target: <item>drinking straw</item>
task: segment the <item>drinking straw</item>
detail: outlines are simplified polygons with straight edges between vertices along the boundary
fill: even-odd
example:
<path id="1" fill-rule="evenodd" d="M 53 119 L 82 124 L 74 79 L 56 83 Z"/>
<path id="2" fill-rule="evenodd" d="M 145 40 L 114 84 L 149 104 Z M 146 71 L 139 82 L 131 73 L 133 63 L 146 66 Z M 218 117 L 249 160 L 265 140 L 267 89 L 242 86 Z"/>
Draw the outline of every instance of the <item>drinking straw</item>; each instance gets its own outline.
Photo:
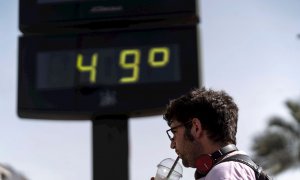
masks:
<path id="1" fill-rule="evenodd" d="M 179 156 L 177 156 L 177 157 L 169 172 L 166 178 L 168 179 L 173 171 L 179 159 Z"/>

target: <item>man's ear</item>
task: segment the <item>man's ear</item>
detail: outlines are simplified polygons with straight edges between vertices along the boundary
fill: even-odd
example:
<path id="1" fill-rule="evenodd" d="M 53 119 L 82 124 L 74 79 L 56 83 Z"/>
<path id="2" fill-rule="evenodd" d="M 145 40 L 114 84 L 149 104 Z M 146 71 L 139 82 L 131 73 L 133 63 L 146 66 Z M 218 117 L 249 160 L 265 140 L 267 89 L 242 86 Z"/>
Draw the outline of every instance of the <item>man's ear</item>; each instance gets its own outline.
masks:
<path id="1" fill-rule="evenodd" d="M 202 136 L 203 132 L 202 125 L 199 119 L 197 118 L 193 118 L 192 120 L 192 124 L 191 133 L 194 137 L 198 138 L 198 137 Z"/>

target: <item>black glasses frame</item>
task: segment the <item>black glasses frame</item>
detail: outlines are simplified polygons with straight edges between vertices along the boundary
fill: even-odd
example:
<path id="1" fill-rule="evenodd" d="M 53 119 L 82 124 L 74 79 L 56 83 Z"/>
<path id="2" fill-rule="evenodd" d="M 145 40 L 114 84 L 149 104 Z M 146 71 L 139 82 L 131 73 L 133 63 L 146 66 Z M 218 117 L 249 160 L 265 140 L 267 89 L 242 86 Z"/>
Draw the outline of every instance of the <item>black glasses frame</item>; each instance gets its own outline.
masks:
<path id="1" fill-rule="evenodd" d="M 173 130 L 186 125 L 192 122 L 192 120 L 190 120 L 184 123 L 171 128 L 167 130 L 166 131 L 166 132 L 170 140 L 173 141 L 174 139 L 174 133 L 172 132 Z"/>

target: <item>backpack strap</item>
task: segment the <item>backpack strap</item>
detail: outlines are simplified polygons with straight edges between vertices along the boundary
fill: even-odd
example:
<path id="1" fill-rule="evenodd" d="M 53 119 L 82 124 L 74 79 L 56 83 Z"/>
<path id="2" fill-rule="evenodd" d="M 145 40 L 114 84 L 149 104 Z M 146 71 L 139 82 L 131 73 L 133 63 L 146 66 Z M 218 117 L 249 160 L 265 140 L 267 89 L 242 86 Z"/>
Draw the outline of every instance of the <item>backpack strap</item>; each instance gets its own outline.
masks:
<path id="1" fill-rule="evenodd" d="M 218 164 L 223 162 L 234 161 L 242 163 L 248 166 L 253 169 L 254 173 L 255 171 L 256 180 L 268 180 L 272 179 L 262 170 L 262 168 L 255 163 L 253 161 L 249 156 L 242 154 L 238 154 L 231 156 L 220 161 Z"/>

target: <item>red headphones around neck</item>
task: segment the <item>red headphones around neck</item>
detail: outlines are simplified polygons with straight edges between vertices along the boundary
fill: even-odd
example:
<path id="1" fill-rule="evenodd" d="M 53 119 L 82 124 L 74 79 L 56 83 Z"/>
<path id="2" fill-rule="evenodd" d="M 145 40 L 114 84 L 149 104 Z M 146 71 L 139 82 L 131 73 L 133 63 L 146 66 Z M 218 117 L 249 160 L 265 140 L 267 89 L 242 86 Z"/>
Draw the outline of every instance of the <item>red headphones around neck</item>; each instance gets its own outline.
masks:
<path id="1" fill-rule="evenodd" d="M 218 161 L 219 158 L 224 156 L 234 151 L 236 151 L 238 150 L 236 146 L 234 144 L 230 144 L 225 146 L 211 154 L 209 154 L 201 155 L 196 161 L 195 165 L 198 173 L 199 173 L 202 175 L 206 175 L 211 169 Z"/>

